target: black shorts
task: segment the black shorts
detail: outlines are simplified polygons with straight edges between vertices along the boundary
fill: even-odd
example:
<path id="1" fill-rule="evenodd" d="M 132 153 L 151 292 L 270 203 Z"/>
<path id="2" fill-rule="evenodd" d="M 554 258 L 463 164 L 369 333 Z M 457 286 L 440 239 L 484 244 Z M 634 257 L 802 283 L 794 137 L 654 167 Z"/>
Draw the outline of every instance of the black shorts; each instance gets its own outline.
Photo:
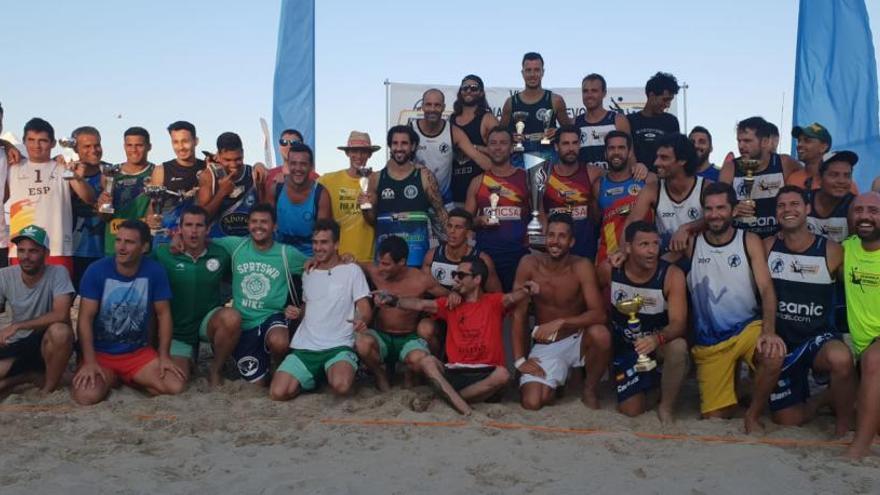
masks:
<path id="1" fill-rule="evenodd" d="M 444 372 L 445 378 L 456 391 L 459 391 L 483 380 L 487 378 L 495 371 L 495 367 L 489 366 L 474 368 L 446 368 Z"/>
<path id="2" fill-rule="evenodd" d="M 13 363 L 5 377 L 11 377 L 27 371 L 41 371 L 46 367 L 41 352 L 42 332 L 31 332 L 29 335 L 0 348 L 0 360 L 10 359 L 14 359 Z"/>

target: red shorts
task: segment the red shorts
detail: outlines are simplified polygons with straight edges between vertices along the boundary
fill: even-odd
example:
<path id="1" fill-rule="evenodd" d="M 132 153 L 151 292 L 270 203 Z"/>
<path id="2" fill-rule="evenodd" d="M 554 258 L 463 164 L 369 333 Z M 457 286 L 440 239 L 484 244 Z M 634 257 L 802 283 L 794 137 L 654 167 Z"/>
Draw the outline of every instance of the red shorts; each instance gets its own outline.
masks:
<path id="1" fill-rule="evenodd" d="M 67 270 L 72 280 L 74 276 L 73 256 L 50 256 L 46 258 L 45 263 L 48 265 L 57 265 L 65 267 Z M 9 260 L 10 266 L 18 265 L 19 261 L 17 257 L 10 257 Z"/>
<path id="2" fill-rule="evenodd" d="M 102 367 L 110 370 L 119 376 L 124 383 L 131 384 L 135 375 L 153 360 L 158 358 L 158 354 L 154 348 L 148 346 L 129 353 L 119 354 L 112 354 L 96 352 L 96 361 Z"/>

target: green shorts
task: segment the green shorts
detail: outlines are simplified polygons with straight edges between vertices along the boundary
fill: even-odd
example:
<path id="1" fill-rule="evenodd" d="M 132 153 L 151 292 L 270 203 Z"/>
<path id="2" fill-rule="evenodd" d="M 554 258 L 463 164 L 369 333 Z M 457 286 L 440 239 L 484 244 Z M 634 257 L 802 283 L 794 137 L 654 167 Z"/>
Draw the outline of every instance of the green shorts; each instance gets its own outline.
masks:
<path id="1" fill-rule="evenodd" d="M 315 351 L 294 349 L 291 353 L 287 355 L 277 370 L 293 376 L 300 384 L 303 390 L 307 391 L 314 390 L 320 382 L 325 381 L 327 369 L 339 362 L 347 362 L 357 371 L 358 363 L 357 356 L 351 347 L 339 346 L 327 350 Z"/>
<path id="2" fill-rule="evenodd" d="M 368 333 L 375 338 L 379 346 L 380 357 L 382 361 L 395 361 L 403 362 L 408 354 L 413 351 L 419 350 L 430 354 L 427 342 L 414 332 L 406 334 L 395 334 L 389 333 L 379 330 L 369 329 Z"/>
<path id="3" fill-rule="evenodd" d="M 196 360 L 198 352 L 198 347 L 200 342 L 210 342 L 207 332 L 209 320 L 219 310 L 223 307 L 216 307 L 208 312 L 201 320 L 198 330 L 198 342 L 194 344 L 189 344 L 176 338 L 172 338 L 170 353 L 171 357 L 182 357 Z"/>

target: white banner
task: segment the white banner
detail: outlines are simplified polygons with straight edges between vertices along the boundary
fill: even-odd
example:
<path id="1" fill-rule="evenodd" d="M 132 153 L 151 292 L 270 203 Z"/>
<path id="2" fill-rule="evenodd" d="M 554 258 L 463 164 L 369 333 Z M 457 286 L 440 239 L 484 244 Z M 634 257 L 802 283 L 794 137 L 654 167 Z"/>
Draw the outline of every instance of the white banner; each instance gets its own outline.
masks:
<path id="1" fill-rule="evenodd" d="M 440 90 L 445 94 L 446 108 L 443 117 L 448 117 L 452 112 L 459 86 L 403 83 L 387 82 L 387 121 L 388 127 L 399 124 L 405 124 L 414 119 L 421 118 L 421 101 L 423 93 L 432 87 Z M 608 88 L 604 104 L 606 108 L 626 114 L 641 111 L 646 100 L 644 88 L 632 87 Z M 580 87 L 574 88 L 546 88 L 563 97 L 567 107 L 568 115 L 573 120 L 585 112 Z M 485 91 L 487 100 L 495 116 L 500 120 L 502 107 L 507 98 L 521 90 L 523 88 L 503 87 L 486 87 Z M 670 109 L 670 113 L 676 114 L 676 103 Z"/>

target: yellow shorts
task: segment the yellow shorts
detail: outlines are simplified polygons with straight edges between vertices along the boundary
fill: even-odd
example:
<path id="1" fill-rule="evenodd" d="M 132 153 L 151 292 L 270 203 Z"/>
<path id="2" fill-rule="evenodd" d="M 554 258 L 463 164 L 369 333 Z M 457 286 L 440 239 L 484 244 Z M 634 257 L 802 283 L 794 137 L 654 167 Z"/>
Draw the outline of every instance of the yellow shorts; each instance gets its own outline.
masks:
<path id="1" fill-rule="evenodd" d="M 691 349 L 695 364 L 701 399 L 701 413 L 705 414 L 717 410 L 733 405 L 737 403 L 734 381 L 737 364 L 740 360 L 744 361 L 754 370 L 753 358 L 757 342 L 762 329 L 762 320 L 755 320 L 747 325 L 739 334 L 725 341 L 709 346 L 695 346 Z"/>

